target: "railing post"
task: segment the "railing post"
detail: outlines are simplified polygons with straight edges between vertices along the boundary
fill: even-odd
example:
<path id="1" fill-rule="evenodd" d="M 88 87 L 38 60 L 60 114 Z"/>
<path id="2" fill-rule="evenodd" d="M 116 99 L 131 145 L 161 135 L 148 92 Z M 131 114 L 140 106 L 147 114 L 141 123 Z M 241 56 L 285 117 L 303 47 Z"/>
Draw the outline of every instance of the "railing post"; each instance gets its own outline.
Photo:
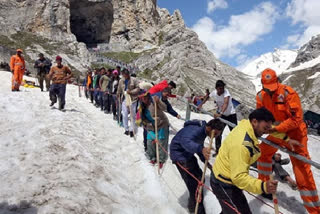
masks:
<path id="1" fill-rule="evenodd" d="M 188 102 L 187 101 L 186 115 L 186 121 L 189 121 L 191 116 L 191 108 Z"/>

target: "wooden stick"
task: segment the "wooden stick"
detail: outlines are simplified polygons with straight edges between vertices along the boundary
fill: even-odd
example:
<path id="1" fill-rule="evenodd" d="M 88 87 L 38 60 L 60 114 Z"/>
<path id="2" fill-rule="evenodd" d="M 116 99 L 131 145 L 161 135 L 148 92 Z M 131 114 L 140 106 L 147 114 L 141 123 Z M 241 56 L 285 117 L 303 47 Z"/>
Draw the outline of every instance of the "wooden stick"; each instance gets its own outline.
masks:
<path id="1" fill-rule="evenodd" d="M 160 176 L 160 167 L 159 152 L 159 147 L 158 142 L 159 144 L 158 137 L 158 124 L 157 115 L 158 117 L 157 112 L 157 104 L 158 103 L 154 102 L 155 110 L 155 127 L 156 143 L 156 159 L 158 167 L 158 173 Z"/>
<path id="2" fill-rule="evenodd" d="M 272 194 L 274 206 L 275 214 L 279 214 L 279 209 L 277 195 L 276 194 Z M 271 173 L 270 177 L 270 181 L 273 181 L 274 179 L 274 177 Z"/>
<path id="3" fill-rule="evenodd" d="M 195 210 L 195 214 L 197 214 L 198 213 L 199 203 L 200 198 L 202 194 L 202 192 L 203 186 L 200 186 L 198 194 L 197 199 Z M 208 160 L 205 160 L 205 164 L 201 180 L 201 183 L 203 183 L 205 179 L 205 176 L 208 164 Z M 212 146 L 214 137 L 214 130 L 211 131 L 211 136 L 209 145 L 209 149 L 210 151 L 212 150 Z"/>
<path id="4" fill-rule="evenodd" d="M 131 124 L 130 124 L 132 127 L 133 137 L 134 135 L 134 139 L 136 142 L 136 138 L 135 127 L 133 115 L 132 102 L 131 95 L 130 97 L 129 93 L 126 99 L 128 99 L 129 108 L 130 110 Z"/>

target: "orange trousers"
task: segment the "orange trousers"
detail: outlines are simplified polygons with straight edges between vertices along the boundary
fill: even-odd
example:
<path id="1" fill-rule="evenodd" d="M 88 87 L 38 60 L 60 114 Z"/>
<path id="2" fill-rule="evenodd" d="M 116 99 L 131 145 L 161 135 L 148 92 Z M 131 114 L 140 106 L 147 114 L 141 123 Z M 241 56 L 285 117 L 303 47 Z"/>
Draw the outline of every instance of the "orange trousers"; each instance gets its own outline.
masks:
<path id="1" fill-rule="evenodd" d="M 19 90 L 20 85 L 21 85 L 23 79 L 24 71 L 15 70 L 13 73 L 12 80 L 12 90 Z"/>
<path id="2" fill-rule="evenodd" d="M 309 213 L 314 214 L 320 214 L 320 204 L 316 186 L 311 169 L 310 165 L 299 160 L 291 156 L 290 156 L 296 181 L 300 194 L 302 200 L 305 207 Z M 265 181 L 269 180 L 269 177 L 272 173 L 272 158 L 277 149 L 264 143 L 260 143 L 261 156 L 258 160 L 257 165 L 259 173 L 259 179 Z M 300 142 L 304 147 L 295 147 L 295 153 L 310 159 L 307 147 L 307 142 L 308 140 L 307 135 L 300 140 Z M 290 149 L 288 144 L 283 141 L 280 145 Z"/>

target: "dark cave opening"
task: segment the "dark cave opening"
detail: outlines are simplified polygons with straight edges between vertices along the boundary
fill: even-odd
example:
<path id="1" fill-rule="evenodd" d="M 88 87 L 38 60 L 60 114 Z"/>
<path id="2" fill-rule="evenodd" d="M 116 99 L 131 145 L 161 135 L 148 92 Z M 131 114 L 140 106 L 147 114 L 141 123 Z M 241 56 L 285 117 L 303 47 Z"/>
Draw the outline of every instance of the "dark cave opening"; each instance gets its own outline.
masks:
<path id="1" fill-rule="evenodd" d="M 110 39 L 113 20 L 113 6 L 111 0 L 104 0 L 93 2 L 86 0 L 70 0 L 70 25 L 72 33 L 76 36 L 78 42 L 83 42 L 89 47 L 94 46 L 99 43 L 109 43 Z"/>

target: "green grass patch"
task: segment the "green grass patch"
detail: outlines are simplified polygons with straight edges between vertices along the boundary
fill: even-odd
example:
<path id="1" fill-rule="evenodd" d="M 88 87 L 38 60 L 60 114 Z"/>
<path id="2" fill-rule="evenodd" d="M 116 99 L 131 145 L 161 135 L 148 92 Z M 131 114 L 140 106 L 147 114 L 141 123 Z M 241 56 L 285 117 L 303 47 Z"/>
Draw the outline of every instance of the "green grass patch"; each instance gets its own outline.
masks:
<path id="1" fill-rule="evenodd" d="M 152 76 L 153 70 L 152 70 L 148 68 L 144 70 L 145 71 L 139 72 L 137 74 L 137 76 L 145 79 L 151 80 L 155 80 L 155 78 L 152 78 Z"/>
<path id="2" fill-rule="evenodd" d="M 91 67 L 94 69 L 99 69 L 103 67 L 107 69 L 111 68 L 109 69 L 115 69 L 115 67 L 111 65 L 103 63 L 91 63 Z"/>
<path id="3" fill-rule="evenodd" d="M 142 53 L 126 52 L 106 52 L 108 53 L 103 53 L 103 55 L 109 58 L 116 59 L 125 63 L 129 63 L 137 59 Z"/>
<path id="4" fill-rule="evenodd" d="M 162 46 L 160 45 L 164 44 L 164 33 L 162 30 L 159 35 L 159 37 L 158 46 Z"/>
<path id="5" fill-rule="evenodd" d="M 136 60 L 140 57 L 144 55 L 150 54 L 156 50 L 158 48 L 153 48 L 155 49 L 151 49 L 143 51 L 138 53 L 132 52 L 124 52 L 126 51 L 120 52 L 110 52 L 102 53 L 103 56 L 114 59 L 118 60 L 125 63 L 130 63 Z"/>

